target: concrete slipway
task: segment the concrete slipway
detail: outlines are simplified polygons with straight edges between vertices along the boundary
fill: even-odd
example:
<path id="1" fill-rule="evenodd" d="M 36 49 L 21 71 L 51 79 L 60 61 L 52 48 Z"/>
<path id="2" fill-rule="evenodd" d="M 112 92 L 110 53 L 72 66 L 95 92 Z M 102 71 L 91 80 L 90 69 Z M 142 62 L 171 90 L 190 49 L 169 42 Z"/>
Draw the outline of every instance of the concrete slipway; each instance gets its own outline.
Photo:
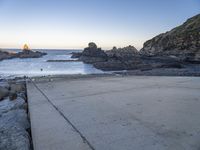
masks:
<path id="1" fill-rule="evenodd" d="M 188 77 L 138 77 L 134 76 L 122 77 L 111 76 L 109 77 L 98 77 L 71 79 L 58 79 L 51 81 L 27 82 L 28 97 L 33 143 L 35 150 L 113 150 L 200 150 L 200 78 Z"/>

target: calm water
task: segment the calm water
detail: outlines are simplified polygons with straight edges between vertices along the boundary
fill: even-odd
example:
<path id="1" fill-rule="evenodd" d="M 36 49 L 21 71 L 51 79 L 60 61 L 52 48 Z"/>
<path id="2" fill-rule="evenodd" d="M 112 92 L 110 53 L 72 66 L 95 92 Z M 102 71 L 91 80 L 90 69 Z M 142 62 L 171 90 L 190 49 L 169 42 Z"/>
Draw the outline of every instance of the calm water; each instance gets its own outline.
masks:
<path id="1" fill-rule="evenodd" d="M 70 60 L 71 55 L 70 53 L 74 51 L 72 50 L 41 50 L 47 53 L 47 55 L 40 58 L 16 59 L 4 60 L 0 62 L 0 76 L 3 77 L 7 77 L 22 76 L 26 75 L 27 76 L 53 75 L 70 74 L 85 74 L 100 73 L 104 73 L 100 70 L 96 69 L 91 65 L 82 63 L 83 62 L 47 62 L 47 60 Z"/>

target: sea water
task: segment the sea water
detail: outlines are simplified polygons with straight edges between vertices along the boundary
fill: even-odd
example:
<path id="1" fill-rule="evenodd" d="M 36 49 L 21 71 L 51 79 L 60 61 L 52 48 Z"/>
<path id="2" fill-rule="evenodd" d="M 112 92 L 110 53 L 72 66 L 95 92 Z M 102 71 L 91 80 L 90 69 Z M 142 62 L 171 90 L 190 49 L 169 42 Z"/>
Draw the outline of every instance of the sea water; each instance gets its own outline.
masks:
<path id="1" fill-rule="evenodd" d="M 37 76 L 56 75 L 79 74 L 90 74 L 103 73 L 102 71 L 95 68 L 92 65 L 83 63 L 84 62 L 46 62 L 49 60 L 72 60 L 71 55 L 72 52 L 79 52 L 76 50 L 40 50 L 38 51 L 46 52 L 48 54 L 40 58 L 29 58 L 23 59 L 17 58 L 0 61 L 0 77 L 7 77 L 28 76 Z M 15 52 L 20 50 L 12 50 L 15 51 Z"/>

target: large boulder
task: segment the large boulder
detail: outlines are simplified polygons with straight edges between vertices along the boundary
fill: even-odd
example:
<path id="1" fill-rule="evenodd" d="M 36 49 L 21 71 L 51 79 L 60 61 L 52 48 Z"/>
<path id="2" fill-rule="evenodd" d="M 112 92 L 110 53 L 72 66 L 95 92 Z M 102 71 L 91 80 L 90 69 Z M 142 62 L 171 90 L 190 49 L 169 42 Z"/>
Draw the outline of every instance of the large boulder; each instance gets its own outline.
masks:
<path id="1" fill-rule="evenodd" d="M 10 91 L 15 92 L 13 93 L 18 93 L 24 91 L 25 91 L 26 87 L 25 88 L 25 84 L 17 83 L 11 83 L 10 86 Z"/>
<path id="2" fill-rule="evenodd" d="M 7 88 L 3 87 L 0 86 L 0 101 L 5 97 L 9 95 L 9 90 Z"/>
<path id="3" fill-rule="evenodd" d="M 91 42 L 92 43 L 89 43 L 87 48 L 85 48 L 83 52 L 82 51 L 80 58 L 79 56 L 79 60 L 80 60 L 86 63 L 90 63 L 103 62 L 107 60 L 107 56 L 105 52 L 102 50 L 100 49 L 102 48 L 97 48 L 97 45 L 95 43 Z"/>
<path id="4" fill-rule="evenodd" d="M 113 47 L 113 49 L 111 50 L 105 51 L 107 55 L 107 61 L 99 62 L 94 63 L 94 66 L 99 69 L 107 71 L 114 70 L 127 70 L 136 69 L 143 64 L 143 63 L 139 56 L 139 52 L 137 50 L 134 46 L 128 46 L 123 48 L 119 48 Z"/>
<path id="5" fill-rule="evenodd" d="M 71 55 L 72 55 L 71 58 L 80 58 L 82 54 L 81 52 L 72 52 Z"/>
<path id="6" fill-rule="evenodd" d="M 140 52 L 142 55 L 153 56 L 168 56 L 172 55 L 177 57 L 181 60 L 186 61 L 200 61 L 200 14 L 189 19 L 182 25 L 175 28 L 170 31 L 159 35 L 144 43 L 144 45 Z"/>
<path id="7" fill-rule="evenodd" d="M 133 59 L 134 57 L 139 55 L 139 53 L 137 49 L 133 46 L 129 45 L 129 46 L 123 48 L 119 48 L 113 47 L 113 49 L 111 50 L 106 51 L 107 56 L 111 59 L 124 60 L 124 61 L 127 60 Z"/>
<path id="8" fill-rule="evenodd" d="M 26 105 L 25 100 L 19 97 L 15 100 L 13 101 L 12 101 L 7 98 L 0 102 L 0 116 L 4 113 L 6 113 L 12 110 L 21 109 L 25 109 L 26 107 Z"/>

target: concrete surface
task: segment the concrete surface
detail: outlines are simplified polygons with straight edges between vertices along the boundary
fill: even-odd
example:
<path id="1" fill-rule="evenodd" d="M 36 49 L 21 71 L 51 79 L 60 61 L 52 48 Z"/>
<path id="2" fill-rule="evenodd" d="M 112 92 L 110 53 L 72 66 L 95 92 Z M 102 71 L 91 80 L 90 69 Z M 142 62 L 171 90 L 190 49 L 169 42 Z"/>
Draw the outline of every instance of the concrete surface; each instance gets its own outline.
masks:
<path id="1" fill-rule="evenodd" d="M 33 83 L 27 83 L 30 115 L 31 119 L 33 143 L 35 150 L 45 150 L 50 149 L 55 150 L 59 149 L 80 150 L 88 149 L 103 150 L 200 150 L 200 78 L 190 77 L 138 77 L 131 76 L 127 77 L 104 77 L 69 80 L 71 79 L 64 79 L 48 82 L 40 82 L 36 83 L 36 88 Z"/>

